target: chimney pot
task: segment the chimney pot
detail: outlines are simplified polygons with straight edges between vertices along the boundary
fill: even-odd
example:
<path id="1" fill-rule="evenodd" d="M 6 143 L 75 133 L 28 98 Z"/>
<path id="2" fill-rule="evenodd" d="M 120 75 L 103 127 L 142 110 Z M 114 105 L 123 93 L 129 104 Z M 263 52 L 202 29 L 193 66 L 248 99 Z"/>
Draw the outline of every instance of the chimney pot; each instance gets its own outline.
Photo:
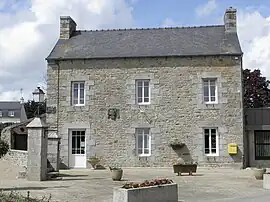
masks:
<path id="1" fill-rule="evenodd" d="M 225 32 L 228 33 L 236 33 L 237 31 L 237 24 L 236 19 L 237 21 L 237 14 L 236 16 L 237 10 L 235 8 L 231 7 L 227 8 L 225 12 L 224 17 Z"/>

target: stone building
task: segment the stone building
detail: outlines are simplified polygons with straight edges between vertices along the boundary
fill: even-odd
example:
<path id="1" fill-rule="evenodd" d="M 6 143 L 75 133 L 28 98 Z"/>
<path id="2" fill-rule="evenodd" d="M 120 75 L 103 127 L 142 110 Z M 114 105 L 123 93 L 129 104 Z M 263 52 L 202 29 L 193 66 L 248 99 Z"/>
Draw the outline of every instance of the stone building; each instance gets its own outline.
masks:
<path id="1" fill-rule="evenodd" d="M 171 166 L 179 156 L 188 161 L 196 161 L 200 165 L 215 164 L 242 165 L 243 139 L 242 67 L 242 53 L 237 34 L 236 17 L 236 8 L 227 8 L 224 17 L 224 24 L 210 26 L 163 28 L 102 30 L 90 31 L 77 30 L 75 21 L 70 17 L 60 17 L 60 37 L 57 43 L 47 58 L 47 101 L 48 109 L 47 120 L 52 130 L 56 130 L 61 139 L 60 153 L 62 163 L 61 167 L 78 168 L 88 167 L 87 160 L 90 156 L 96 156 L 100 158 L 103 165 L 120 166 L 124 167 L 135 166 Z M 237 148 L 237 154 L 228 154 L 228 146 L 232 142 Z"/>

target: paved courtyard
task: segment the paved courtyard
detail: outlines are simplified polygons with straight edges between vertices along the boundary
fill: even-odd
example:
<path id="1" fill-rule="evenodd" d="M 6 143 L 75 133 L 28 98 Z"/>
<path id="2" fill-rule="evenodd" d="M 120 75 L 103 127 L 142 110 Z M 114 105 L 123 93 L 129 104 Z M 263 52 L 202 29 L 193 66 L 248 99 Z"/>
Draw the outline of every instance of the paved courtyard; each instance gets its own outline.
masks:
<path id="1" fill-rule="evenodd" d="M 262 189 L 262 181 L 256 180 L 253 178 L 251 170 L 243 170 L 227 168 L 198 168 L 198 173 L 194 176 L 177 176 L 173 173 L 171 168 L 126 168 L 124 171 L 123 181 L 120 182 L 112 181 L 110 177 L 110 170 L 66 170 L 60 171 L 64 179 L 57 181 L 32 182 L 22 179 L 16 179 L 14 172 L 11 176 L 11 172 L 3 171 L 0 172 L 1 181 L 0 186 L 5 191 L 9 191 L 14 189 L 26 195 L 28 189 L 30 191 L 30 195 L 39 197 L 51 195 L 54 201 L 69 202 L 77 201 L 84 202 L 112 202 L 113 187 L 121 186 L 126 180 L 133 181 L 141 181 L 145 179 L 150 179 L 158 177 L 167 177 L 172 179 L 178 184 L 179 190 L 179 201 L 189 202 L 204 201 L 261 201 L 270 200 L 270 191 Z"/>

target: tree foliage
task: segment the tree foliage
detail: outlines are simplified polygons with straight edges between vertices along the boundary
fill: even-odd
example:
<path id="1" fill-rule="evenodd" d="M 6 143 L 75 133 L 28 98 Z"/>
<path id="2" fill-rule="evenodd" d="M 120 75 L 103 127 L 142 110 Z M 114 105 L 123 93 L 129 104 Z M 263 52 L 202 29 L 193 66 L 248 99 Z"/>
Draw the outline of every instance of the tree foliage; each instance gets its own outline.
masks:
<path id="1" fill-rule="evenodd" d="M 3 140 L 0 139 L 0 158 L 1 158 L 8 152 L 9 148 L 9 146 L 7 142 Z"/>
<path id="2" fill-rule="evenodd" d="M 259 69 L 255 69 L 254 71 L 248 70 L 250 69 L 246 69 L 244 70 L 243 71 L 243 77 L 244 97 L 244 107 L 246 108 L 250 108 L 269 107 L 270 105 L 270 90 L 268 87 L 270 83 L 270 81 L 265 78 L 267 77 L 263 77 Z"/>
<path id="3" fill-rule="evenodd" d="M 45 101 L 41 103 L 40 103 L 33 101 L 30 100 L 24 104 L 25 109 L 28 120 L 30 118 L 32 118 L 39 115 L 46 113 L 46 101 Z"/>

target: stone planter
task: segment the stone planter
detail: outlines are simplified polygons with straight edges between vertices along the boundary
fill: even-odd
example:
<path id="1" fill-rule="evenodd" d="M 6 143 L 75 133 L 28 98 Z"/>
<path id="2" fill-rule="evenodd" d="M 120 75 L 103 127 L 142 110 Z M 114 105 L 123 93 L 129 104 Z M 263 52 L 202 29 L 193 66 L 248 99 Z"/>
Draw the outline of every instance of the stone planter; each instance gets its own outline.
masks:
<path id="1" fill-rule="evenodd" d="M 176 182 L 171 184 L 167 184 L 155 186 L 143 187 L 127 189 L 123 188 L 115 188 L 113 194 L 113 202 L 178 202 L 178 190 Z"/>
<path id="2" fill-rule="evenodd" d="M 196 173 L 197 169 L 197 164 L 185 164 L 181 165 L 173 165 L 174 173 L 178 173 L 176 174 L 181 175 L 181 173 L 189 173 L 189 175 L 192 175 L 192 173 Z"/>
<path id="3" fill-rule="evenodd" d="M 267 173 L 263 174 L 263 188 L 266 189 L 270 189 L 270 173 Z"/>
<path id="4" fill-rule="evenodd" d="M 253 173 L 256 179 L 258 180 L 262 180 L 263 179 L 263 175 L 266 171 L 266 169 L 264 168 L 254 168 L 253 171 Z"/>
<path id="5" fill-rule="evenodd" d="M 110 168 L 110 170 L 112 175 L 112 179 L 115 181 L 120 181 L 123 175 L 123 170 L 120 168 Z"/>

